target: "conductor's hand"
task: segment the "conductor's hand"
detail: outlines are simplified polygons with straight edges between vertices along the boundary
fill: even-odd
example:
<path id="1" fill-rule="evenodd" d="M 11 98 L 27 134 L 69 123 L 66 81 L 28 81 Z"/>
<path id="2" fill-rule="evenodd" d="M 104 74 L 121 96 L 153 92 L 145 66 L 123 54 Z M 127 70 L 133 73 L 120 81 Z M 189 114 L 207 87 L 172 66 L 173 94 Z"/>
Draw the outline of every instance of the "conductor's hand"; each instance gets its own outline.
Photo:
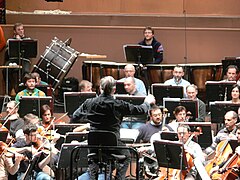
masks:
<path id="1" fill-rule="evenodd" d="M 145 100 L 143 101 L 148 103 L 151 104 L 155 104 L 156 102 L 155 98 L 152 94 L 148 94 L 150 95 L 146 96 Z"/>

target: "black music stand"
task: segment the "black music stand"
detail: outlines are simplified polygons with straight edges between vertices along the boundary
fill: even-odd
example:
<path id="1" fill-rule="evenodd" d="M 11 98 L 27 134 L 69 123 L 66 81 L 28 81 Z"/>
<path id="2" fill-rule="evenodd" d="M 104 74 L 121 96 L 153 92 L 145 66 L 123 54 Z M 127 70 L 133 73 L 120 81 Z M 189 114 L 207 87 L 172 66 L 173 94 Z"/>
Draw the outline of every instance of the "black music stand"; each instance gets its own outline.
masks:
<path id="1" fill-rule="evenodd" d="M 223 102 L 225 101 L 221 102 L 220 101 L 216 102 L 210 103 L 211 121 L 213 123 L 223 124 L 224 122 L 224 116 L 227 112 L 232 110 L 236 112 L 237 113 L 238 113 L 238 109 L 240 106 L 239 104 L 234 104 L 230 102 Z"/>
<path id="2" fill-rule="evenodd" d="M 68 112 L 68 115 L 71 116 L 72 116 L 76 109 L 79 108 L 79 107 L 85 100 L 89 98 L 93 98 L 96 97 L 96 92 L 64 92 L 64 112 Z"/>
<path id="3" fill-rule="evenodd" d="M 124 86 L 124 82 L 117 81 L 116 84 L 116 90 L 115 94 L 128 94 L 125 89 Z"/>
<path id="4" fill-rule="evenodd" d="M 234 84 L 236 84 L 236 82 L 234 81 L 228 81 L 230 82 L 224 81 L 206 81 L 205 86 L 206 84 L 206 104 L 210 105 L 209 104 L 209 102 L 214 101 L 223 101 L 230 100 L 231 98 L 231 89 Z"/>
<path id="5" fill-rule="evenodd" d="M 146 96 L 139 96 L 125 95 L 114 95 L 115 99 L 122 100 L 130 103 L 136 105 L 140 105 L 144 102 L 144 98 L 145 100 Z"/>
<path id="6" fill-rule="evenodd" d="M 138 64 L 144 64 L 142 65 L 148 64 L 152 64 L 153 62 L 153 50 L 152 46 L 133 45 L 124 45 L 123 48 L 124 48 L 124 52 L 125 58 L 128 62 L 132 62 Z"/>
<path id="7" fill-rule="evenodd" d="M 166 131 L 161 131 L 160 135 L 161 133 L 161 139 L 163 140 L 178 141 L 179 140 L 176 132 Z"/>
<path id="8" fill-rule="evenodd" d="M 187 125 L 190 127 L 190 131 L 195 133 L 196 136 L 192 139 L 196 142 L 203 148 L 205 148 L 209 147 L 212 143 L 212 137 L 211 122 L 181 122 L 178 124 L 182 124 Z"/>
<path id="9" fill-rule="evenodd" d="M 167 178 L 165 179 L 168 179 L 169 168 L 177 169 L 182 170 L 186 170 L 188 166 L 183 144 L 184 143 L 177 142 L 173 142 L 165 140 L 160 140 L 162 141 L 155 141 L 153 142 L 154 148 L 156 155 L 159 167 L 166 167 L 167 169 Z"/>
<path id="10" fill-rule="evenodd" d="M 66 132 L 65 142 L 63 143 L 71 143 L 73 141 L 83 142 L 83 141 L 87 140 L 88 136 L 88 133 L 84 132 L 68 132 L 67 134 Z"/>
<path id="11" fill-rule="evenodd" d="M 40 117 L 40 109 L 42 105 L 46 104 L 50 106 L 53 110 L 53 100 L 51 96 L 40 97 L 34 96 L 23 96 L 20 98 L 19 113 L 20 117 L 25 117 L 23 116 L 29 113 L 32 113 Z"/>
<path id="12" fill-rule="evenodd" d="M 189 111 L 190 114 L 192 115 L 187 118 L 189 118 L 188 121 L 192 121 L 195 122 L 198 117 L 198 104 L 197 100 L 186 99 L 174 98 L 163 98 L 163 106 L 168 109 L 169 115 L 168 113 L 167 120 L 168 121 L 170 120 L 168 119 L 173 119 L 175 118 L 174 113 L 175 108 L 178 106 L 184 106 L 187 110 L 187 115 Z"/>
<path id="13" fill-rule="evenodd" d="M 143 73 L 146 83 L 148 90 L 150 87 L 150 85 L 147 71 L 147 67 L 145 66 L 144 65 L 143 69 L 141 65 L 151 64 L 154 63 L 153 49 L 152 46 L 146 46 L 135 44 L 137 45 L 125 45 L 123 46 L 124 50 L 125 59 L 129 62 L 138 64 L 137 73 L 140 77 L 141 72 Z"/>
<path id="14" fill-rule="evenodd" d="M 154 95 L 156 99 L 156 103 L 159 105 L 163 105 L 163 99 L 164 97 L 173 98 L 183 98 L 183 87 L 181 86 L 176 86 L 166 85 L 159 83 L 154 83 L 153 85 L 152 83 L 151 90 L 152 94 Z"/>
<path id="15" fill-rule="evenodd" d="M 10 60 L 12 58 L 18 59 L 18 65 L 21 66 L 23 65 L 23 62 L 22 62 L 24 58 L 35 58 L 37 55 L 37 40 L 27 39 L 10 39 L 9 42 L 9 47 L 8 52 Z M 22 75 L 20 68 L 19 71 L 19 85 L 21 81 L 21 73 Z"/>
<path id="16" fill-rule="evenodd" d="M 34 156 L 32 160 L 30 160 L 28 167 L 22 179 L 23 180 L 27 180 L 32 179 L 29 177 L 32 177 L 33 179 L 34 171 L 33 173 L 34 168 L 36 165 L 39 159 L 39 157 L 38 156 Z"/>

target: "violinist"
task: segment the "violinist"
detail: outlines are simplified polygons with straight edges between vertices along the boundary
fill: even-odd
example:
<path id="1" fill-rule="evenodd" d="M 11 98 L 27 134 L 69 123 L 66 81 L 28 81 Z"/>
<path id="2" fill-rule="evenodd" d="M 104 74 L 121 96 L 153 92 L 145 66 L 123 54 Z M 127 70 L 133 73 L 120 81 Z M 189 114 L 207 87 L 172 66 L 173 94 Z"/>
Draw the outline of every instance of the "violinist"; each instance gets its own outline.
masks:
<path id="1" fill-rule="evenodd" d="M 46 143 L 38 143 L 39 139 L 38 137 L 39 135 L 37 131 L 37 126 L 34 124 L 29 124 L 24 127 L 23 131 L 25 136 L 25 142 L 22 142 L 22 144 L 16 144 L 14 145 L 18 150 L 19 153 L 23 153 L 29 159 L 35 159 L 35 157 L 37 162 L 36 164 L 33 168 L 33 172 L 32 173 L 33 179 L 39 180 L 42 179 L 51 179 L 51 176 L 54 176 L 53 172 L 49 166 L 47 165 L 51 162 L 56 162 L 58 157 L 58 151 L 55 147 L 51 147 L 51 153 L 49 150 L 47 155 L 46 153 L 45 155 L 45 151 L 41 150 L 38 146 L 44 145 Z M 17 173 L 17 180 L 21 180 L 29 165 L 29 162 L 21 162 L 19 171 Z"/>
<path id="2" fill-rule="evenodd" d="M 40 111 L 41 118 L 42 122 L 41 120 L 40 125 L 44 127 L 45 129 L 48 128 L 49 130 L 53 119 L 52 115 L 53 113 L 52 114 L 52 109 L 46 104 L 45 104 L 41 106 Z"/>
<path id="3" fill-rule="evenodd" d="M 215 137 L 214 136 L 214 140 L 210 147 L 207 147 L 204 152 L 207 155 L 214 153 L 218 144 L 222 141 L 231 138 L 235 138 L 236 129 L 236 125 L 238 117 L 238 114 L 234 111 L 229 111 L 225 114 L 224 119 L 225 127 L 219 131 Z"/>
<path id="4" fill-rule="evenodd" d="M 6 111 L 7 113 L 7 119 L 5 119 L 10 121 L 10 128 L 9 133 L 10 131 L 10 137 L 9 135 L 8 140 L 12 139 L 12 137 L 15 138 L 19 138 L 17 137 L 23 136 L 23 134 L 21 130 L 23 128 L 24 124 L 24 120 L 21 118 L 20 117 L 18 113 L 18 105 L 16 101 L 11 101 L 7 103 Z"/>
<path id="5" fill-rule="evenodd" d="M 38 125 L 38 131 L 41 135 L 46 137 L 50 140 L 54 140 L 52 141 L 55 142 L 60 138 L 60 134 L 55 131 L 54 132 L 53 126 L 56 122 L 56 124 L 60 122 L 62 120 L 58 119 L 56 120 L 52 115 L 52 109 L 46 104 L 44 105 L 42 105 L 40 109 L 41 119 L 40 123 Z"/>
<path id="6" fill-rule="evenodd" d="M 168 124 L 176 133 L 177 131 L 177 127 L 178 129 L 179 122 L 185 122 L 187 119 L 187 109 L 183 106 L 177 106 L 174 110 L 174 114 L 176 119 L 172 121 Z"/>
<path id="7" fill-rule="evenodd" d="M 25 158 L 22 154 L 16 153 L 14 153 L 14 155 L 10 153 L 11 156 L 9 156 L 9 153 L 5 150 L 9 147 L 4 142 L 0 141 L 0 160 L 0 179 L 3 180 L 7 180 L 8 178 L 8 174 L 9 172 L 12 176 L 13 175 L 18 171 L 20 164 L 21 161 L 25 159 Z M 14 161 L 13 159 L 14 157 Z"/>

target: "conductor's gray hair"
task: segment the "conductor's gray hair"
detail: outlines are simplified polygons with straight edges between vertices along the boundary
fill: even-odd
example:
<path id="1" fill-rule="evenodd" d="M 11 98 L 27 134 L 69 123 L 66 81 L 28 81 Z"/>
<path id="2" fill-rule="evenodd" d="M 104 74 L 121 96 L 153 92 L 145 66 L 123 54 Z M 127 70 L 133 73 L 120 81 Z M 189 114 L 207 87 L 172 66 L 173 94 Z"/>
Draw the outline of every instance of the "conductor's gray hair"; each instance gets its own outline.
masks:
<path id="1" fill-rule="evenodd" d="M 116 80 L 111 76 L 107 76 L 103 78 L 100 80 L 100 87 L 104 94 L 109 95 L 111 95 L 116 87 Z"/>

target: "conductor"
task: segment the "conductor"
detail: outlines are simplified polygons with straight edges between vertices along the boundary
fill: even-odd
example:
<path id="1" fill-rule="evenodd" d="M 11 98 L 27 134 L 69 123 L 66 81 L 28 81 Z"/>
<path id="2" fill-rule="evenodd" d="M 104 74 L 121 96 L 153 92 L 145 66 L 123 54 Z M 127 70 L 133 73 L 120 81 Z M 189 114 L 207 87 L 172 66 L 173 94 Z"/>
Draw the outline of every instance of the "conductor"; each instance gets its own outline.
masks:
<path id="1" fill-rule="evenodd" d="M 73 120 L 76 121 L 76 119 L 84 117 L 89 120 L 90 124 L 90 130 L 105 130 L 110 131 L 115 133 L 118 139 L 118 145 L 122 146 L 124 144 L 120 140 L 120 125 L 122 121 L 122 117 L 125 115 L 130 115 L 143 114 L 147 113 L 150 108 L 150 104 L 154 104 L 155 100 L 154 96 L 148 95 L 145 99 L 144 103 L 140 105 L 134 105 L 124 101 L 120 100 L 114 99 L 113 95 L 116 89 L 116 80 L 110 76 L 106 76 L 100 80 L 100 89 L 101 93 L 98 97 L 94 98 L 88 99 L 74 112 L 73 116 Z M 130 161 L 130 154 L 128 150 L 118 150 L 119 154 L 125 155 L 127 158 L 119 162 L 121 165 L 117 167 L 117 179 L 125 179 L 125 175 Z M 93 163 L 89 167 L 89 171 L 90 179 L 94 179 L 97 175 L 98 169 L 98 165 Z"/>

